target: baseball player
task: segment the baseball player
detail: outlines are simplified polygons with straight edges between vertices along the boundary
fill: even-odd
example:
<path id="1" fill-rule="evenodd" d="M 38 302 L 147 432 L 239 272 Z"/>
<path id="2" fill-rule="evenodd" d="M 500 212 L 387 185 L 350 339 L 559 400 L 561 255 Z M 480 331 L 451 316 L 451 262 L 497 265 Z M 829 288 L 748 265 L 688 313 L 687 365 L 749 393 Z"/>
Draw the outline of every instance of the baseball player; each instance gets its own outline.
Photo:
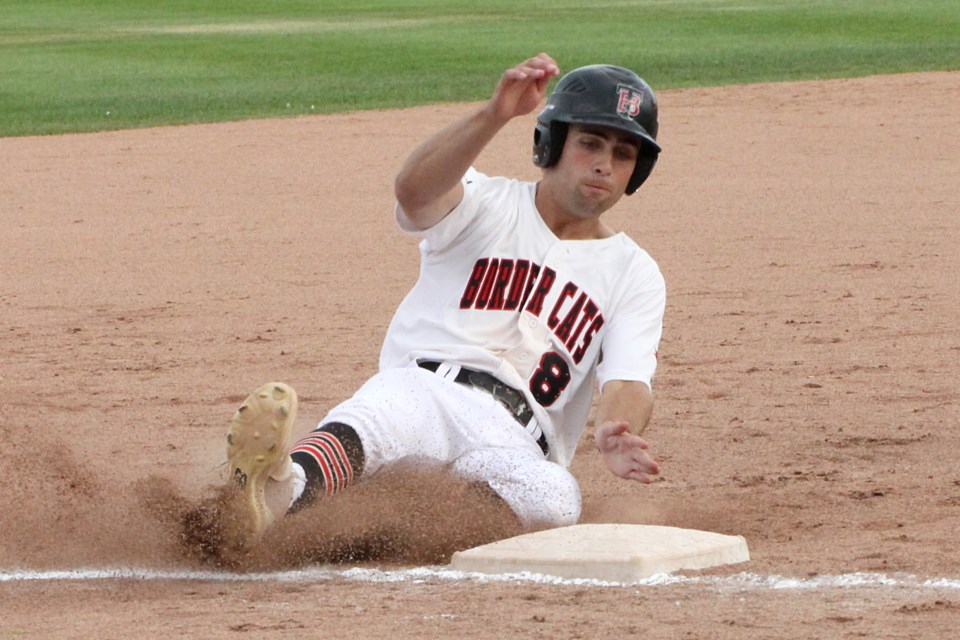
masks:
<path id="1" fill-rule="evenodd" d="M 397 463 L 439 465 L 481 487 L 508 507 L 525 530 L 576 524 L 582 507 L 579 486 L 568 470 L 598 387 L 594 440 L 604 463 L 615 476 L 648 484 L 659 470 L 642 435 L 653 410 L 651 383 L 655 371 L 665 302 L 665 284 L 655 261 L 631 239 L 605 225 L 601 215 L 644 183 L 658 159 L 656 99 L 648 85 L 631 70 L 604 64 L 579 68 L 562 77 L 538 117 L 534 132 L 533 161 L 543 172 L 537 183 L 483 175 L 472 166 L 484 147 L 510 119 L 531 113 L 543 103 L 549 81 L 560 72 L 554 59 L 542 53 L 504 72 L 488 103 L 433 135 L 412 152 L 395 179 L 396 219 L 401 230 L 420 238 L 421 269 L 418 281 L 397 309 L 382 346 L 379 372 L 321 420 L 316 430 L 290 448 L 289 442 L 297 408 L 296 391 L 282 383 L 268 383 L 250 395 L 236 413 L 228 433 L 228 456 L 234 484 L 240 488 L 237 546 L 252 546 L 273 521 Z"/>

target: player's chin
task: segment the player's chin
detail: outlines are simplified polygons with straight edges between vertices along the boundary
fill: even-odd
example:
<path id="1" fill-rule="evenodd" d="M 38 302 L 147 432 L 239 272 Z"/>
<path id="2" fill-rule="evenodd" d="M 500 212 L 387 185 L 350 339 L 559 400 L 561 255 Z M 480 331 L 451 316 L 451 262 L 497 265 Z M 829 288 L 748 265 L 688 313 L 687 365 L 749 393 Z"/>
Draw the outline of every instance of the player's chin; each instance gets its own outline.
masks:
<path id="1" fill-rule="evenodd" d="M 574 211 L 574 215 L 577 219 L 585 221 L 590 220 L 595 220 L 603 213 L 609 209 L 612 205 L 608 204 L 605 200 L 584 197 L 579 199 L 578 205 Z"/>
<path id="2" fill-rule="evenodd" d="M 581 214 L 583 218 L 594 218 L 613 207 L 619 199 L 619 195 L 613 193 L 606 189 L 601 189 L 585 188 L 581 195 Z"/>

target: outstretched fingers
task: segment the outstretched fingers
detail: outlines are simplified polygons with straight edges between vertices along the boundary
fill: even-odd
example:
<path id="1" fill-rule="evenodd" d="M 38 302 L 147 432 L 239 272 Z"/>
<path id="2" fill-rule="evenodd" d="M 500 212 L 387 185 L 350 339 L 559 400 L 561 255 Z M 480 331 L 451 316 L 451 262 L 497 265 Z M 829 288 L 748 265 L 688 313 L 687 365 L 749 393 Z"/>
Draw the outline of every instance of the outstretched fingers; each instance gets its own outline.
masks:
<path id="1" fill-rule="evenodd" d="M 655 475 L 659 474 L 659 465 L 644 451 L 631 455 L 631 464 L 629 469 L 624 477 L 647 484 L 652 483 Z"/>
<path id="2" fill-rule="evenodd" d="M 595 439 L 599 450 L 611 472 L 620 477 L 637 481 L 647 484 L 653 482 L 653 476 L 659 473 L 659 465 L 647 452 L 649 445 L 643 438 L 630 432 L 628 423 L 621 421 L 608 421 L 596 426 Z"/>

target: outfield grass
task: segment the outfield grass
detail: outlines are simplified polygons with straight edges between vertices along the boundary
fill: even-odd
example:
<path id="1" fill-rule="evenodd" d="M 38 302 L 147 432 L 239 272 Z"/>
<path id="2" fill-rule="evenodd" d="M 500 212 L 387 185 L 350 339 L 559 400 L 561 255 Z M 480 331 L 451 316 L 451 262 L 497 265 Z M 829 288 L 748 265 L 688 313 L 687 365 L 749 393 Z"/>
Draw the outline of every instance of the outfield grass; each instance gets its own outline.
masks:
<path id="1" fill-rule="evenodd" d="M 502 69 L 541 50 L 549 51 L 566 69 L 603 60 L 635 68 L 656 88 L 851 76 L 912 71 L 960 69 L 960 3 L 955 0 L 667 0 L 600 2 L 504 0 L 358 0 L 354 1 L 232 0 L 0 0 L 0 136 L 43 134 L 396 107 L 432 102 L 480 100 L 488 95 Z"/>

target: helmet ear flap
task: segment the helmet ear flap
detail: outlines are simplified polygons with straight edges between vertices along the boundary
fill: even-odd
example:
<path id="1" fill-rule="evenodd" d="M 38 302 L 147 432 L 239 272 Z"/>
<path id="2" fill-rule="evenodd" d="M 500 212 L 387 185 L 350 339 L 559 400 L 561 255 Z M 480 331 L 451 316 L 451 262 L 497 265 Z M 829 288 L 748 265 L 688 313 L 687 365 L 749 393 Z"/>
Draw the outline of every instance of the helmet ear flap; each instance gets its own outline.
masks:
<path id="1" fill-rule="evenodd" d="M 534 133 L 533 162 L 537 167 L 546 168 L 554 165 L 559 161 L 565 141 L 567 132 L 567 123 L 553 121 L 548 124 L 537 122 Z"/>
<path id="2" fill-rule="evenodd" d="M 651 173 L 658 159 L 659 153 L 655 151 L 648 150 L 637 158 L 634 170 L 625 190 L 625 195 L 631 195 L 636 192 Z"/>

